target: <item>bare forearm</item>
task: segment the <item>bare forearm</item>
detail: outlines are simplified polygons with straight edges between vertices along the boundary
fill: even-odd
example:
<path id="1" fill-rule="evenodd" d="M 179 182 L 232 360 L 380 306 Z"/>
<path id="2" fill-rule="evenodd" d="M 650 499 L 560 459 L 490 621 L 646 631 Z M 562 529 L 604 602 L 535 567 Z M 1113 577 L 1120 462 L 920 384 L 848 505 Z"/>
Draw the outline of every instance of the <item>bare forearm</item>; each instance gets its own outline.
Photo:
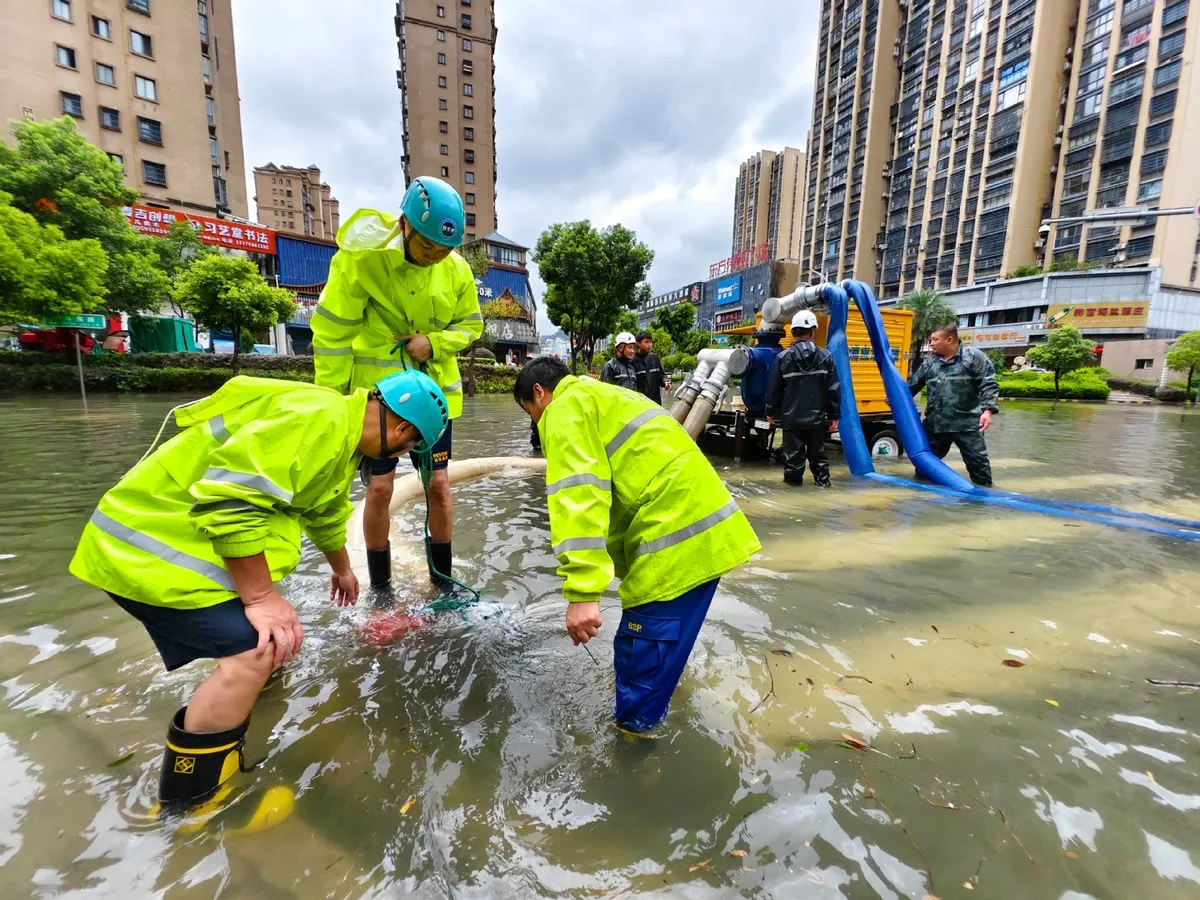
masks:
<path id="1" fill-rule="evenodd" d="M 264 552 L 253 556 L 237 558 L 224 556 L 223 560 L 243 603 L 249 605 L 274 592 L 274 586 Z"/>
<path id="2" fill-rule="evenodd" d="M 335 573 L 346 573 L 351 571 L 351 567 L 348 553 L 344 547 L 342 549 L 325 553 L 325 558 Z"/>

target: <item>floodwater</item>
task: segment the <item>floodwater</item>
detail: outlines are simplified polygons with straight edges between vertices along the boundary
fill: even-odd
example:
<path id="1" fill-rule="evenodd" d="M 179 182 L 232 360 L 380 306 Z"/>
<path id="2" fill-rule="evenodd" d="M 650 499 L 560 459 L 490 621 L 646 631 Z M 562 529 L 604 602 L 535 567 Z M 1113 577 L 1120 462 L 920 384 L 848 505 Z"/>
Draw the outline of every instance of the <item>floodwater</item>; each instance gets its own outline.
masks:
<path id="1" fill-rule="evenodd" d="M 539 476 L 490 477 L 456 488 L 458 575 L 486 589 L 481 605 L 465 613 L 442 613 L 389 649 L 368 647 L 358 635 L 368 610 L 330 607 L 319 555 L 311 551 L 284 587 L 307 628 L 303 655 L 257 704 L 247 754 L 267 757 L 259 772 L 238 776 L 236 801 L 205 828 L 191 834 L 148 821 L 167 720 L 207 671 L 202 663 L 167 676 L 141 628 L 96 590 L 75 582 L 65 568 L 93 503 L 145 450 L 173 398 L 94 397 L 87 415 L 74 399 L 41 396 L 0 402 L 0 897 L 458 897 L 1097 898 L 1200 897 L 1200 693 L 1146 680 L 1200 681 L 1200 557 L 1196 545 L 1075 521 L 957 503 L 926 494 L 852 482 L 835 454 L 834 491 L 784 490 L 777 468 L 716 462 L 760 535 L 764 553 L 724 581 L 658 739 L 631 743 L 609 725 L 613 686 L 610 641 L 593 642 L 595 661 L 566 638 Z M 989 438 L 1000 487 L 1200 518 L 1200 412 L 1168 408 L 1008 403 Z M 454 447 L 459 457 L 527 453 L 528 421 L 503 397 L 470 401 Z M 267 786 L 295 790 L 295 812 L 276 828 L 250 836 L 233 831 Z M 405 515 L 401 531 L 417 542 L 421 515 Z M 605 603 L 607 634 L 618 619 L 615 597 Z M 884 471 L 907 475 L 905 461 L 890 461 Z"/>

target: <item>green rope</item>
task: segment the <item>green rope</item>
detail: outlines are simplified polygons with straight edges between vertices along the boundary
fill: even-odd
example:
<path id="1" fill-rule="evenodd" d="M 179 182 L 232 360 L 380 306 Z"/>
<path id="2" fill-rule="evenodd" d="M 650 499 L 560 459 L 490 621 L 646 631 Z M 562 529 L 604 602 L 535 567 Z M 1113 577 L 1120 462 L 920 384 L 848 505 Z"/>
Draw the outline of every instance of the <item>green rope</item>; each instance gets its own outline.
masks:
<path id="1" fill-rule="evenodd" d="M 420 449 L 413 452 L 418 462 L 418 471 L 423 487 L 426 504 L 426 512 L 424 524 L 424 539 L 427 567 L 431 577 L 436 583 L 447 583 L 467 593 L 469 598 L 456 597 L 453 592 L 447 592 L 447 596 L 427 604 L 421 611 L 435 612 L 460 610 L 477 602 L 482 598 L 479 591 L 447 574 L 437 571 L 432 556 L 432 541 L 430 529 L 430 502 L 429 489 L 433 472 L 432 447 L 423 441 Z M 391 355 L 401 352 L 401 361 L 405 363 L 406 370 L 409 368 L 404 356 L 404 349 L 409 339 L 404 337 L 392 348 Z M 427 375 L 425 363 L 417 366 L 418 370 Z"/>

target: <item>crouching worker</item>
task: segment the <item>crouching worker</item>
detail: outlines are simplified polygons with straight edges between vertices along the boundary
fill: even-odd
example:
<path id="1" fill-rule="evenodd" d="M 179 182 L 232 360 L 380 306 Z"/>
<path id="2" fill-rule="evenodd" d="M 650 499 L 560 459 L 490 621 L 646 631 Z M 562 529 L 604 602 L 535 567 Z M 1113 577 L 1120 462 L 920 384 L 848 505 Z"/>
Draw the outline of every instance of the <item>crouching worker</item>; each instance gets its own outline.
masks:
<path id="1" fill-rule="evenodd" d="M 771 370 L 766 403 L 768 422 L 779 424 L 783 431 L 784 482 L 797 486 L 803 483 L 806 459 L 811 467 L 814 480 L 818 486 L 827 487 L 831 485 L 829 465 L 825 445 L 827 434 L 837 430 L 840 405 L 839 385 L 831 354 L 812 341 L 818 323 L 815 314 L 803 309 L 793 317 L 791 327 L 794 343 L 776 358 Z"/>
<path id="2" fill-rule="evenodd" d="M 353 509 L 348 494 L 362 456 L 387 459 L 436 442 L 447 426 L 447 405 L 441 390 L 424 374 L 403 371 L 345 396 L 327 387 L 237 376 L 208 397 L 175 412 L 184 431 L 144 458 L 102 497 L 83 533 L 70 567 L 71 574 L 109 593 L 115 603 L 144 624 L 168 671 L 198 659 L 217 659 L 218 664 L 169 723 L 158 796 L 165 808 L 181 808 L 207 799 L 244 766 L 243 751 L 251 710 L 272 672 L 299 654 L 304 634 L 295 610 L 277 591 L 276 583 L 294 570 L 300 559 L 302 532 L 323 552 L 333 570 L 330 597 L 339 607 L 356 603 L 360 589 L 345 549 L 346 525 Z"/>
<path id="3" fill-rule="evenodd" d="M 514 397 L 538 425 L 547 462 L 546 478 L 552 549 L 558 559 L 568 607 L 565 627 L 576 645 L 588 643 L 602 625 L 599 601 L 615 575 L 619 579 L 623 615 L 614 640 L 616 687 L 615 714 L 618 725 L 632 732 L 647 732 L 663 718 L 722 575 L 747 561 L 761 547 L 749 523 L 708 461 L 669 413 L 643 396 L 613 385 L 570 376 L 565 364 L 545 355 L 529 362 L 516 378 Z"/>

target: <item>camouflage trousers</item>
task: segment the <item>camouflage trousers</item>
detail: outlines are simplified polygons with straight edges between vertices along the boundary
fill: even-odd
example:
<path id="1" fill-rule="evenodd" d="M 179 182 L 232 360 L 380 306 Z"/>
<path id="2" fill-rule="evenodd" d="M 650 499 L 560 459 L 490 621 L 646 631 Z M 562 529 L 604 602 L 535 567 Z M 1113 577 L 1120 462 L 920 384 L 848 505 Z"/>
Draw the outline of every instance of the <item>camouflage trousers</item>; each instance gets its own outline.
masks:
<path id="1" fill-rule="evenodd" d="M 967 432 L 950 432 L 936 433 L 926 431 L 932 452 L 940 459 L 944 458 L 952 446 L 957 446 L 968 471 L 970 479 L 976 486 L 990 487 L 993 483 L 991 469 L 983 434 L 979 431 Z"/>

